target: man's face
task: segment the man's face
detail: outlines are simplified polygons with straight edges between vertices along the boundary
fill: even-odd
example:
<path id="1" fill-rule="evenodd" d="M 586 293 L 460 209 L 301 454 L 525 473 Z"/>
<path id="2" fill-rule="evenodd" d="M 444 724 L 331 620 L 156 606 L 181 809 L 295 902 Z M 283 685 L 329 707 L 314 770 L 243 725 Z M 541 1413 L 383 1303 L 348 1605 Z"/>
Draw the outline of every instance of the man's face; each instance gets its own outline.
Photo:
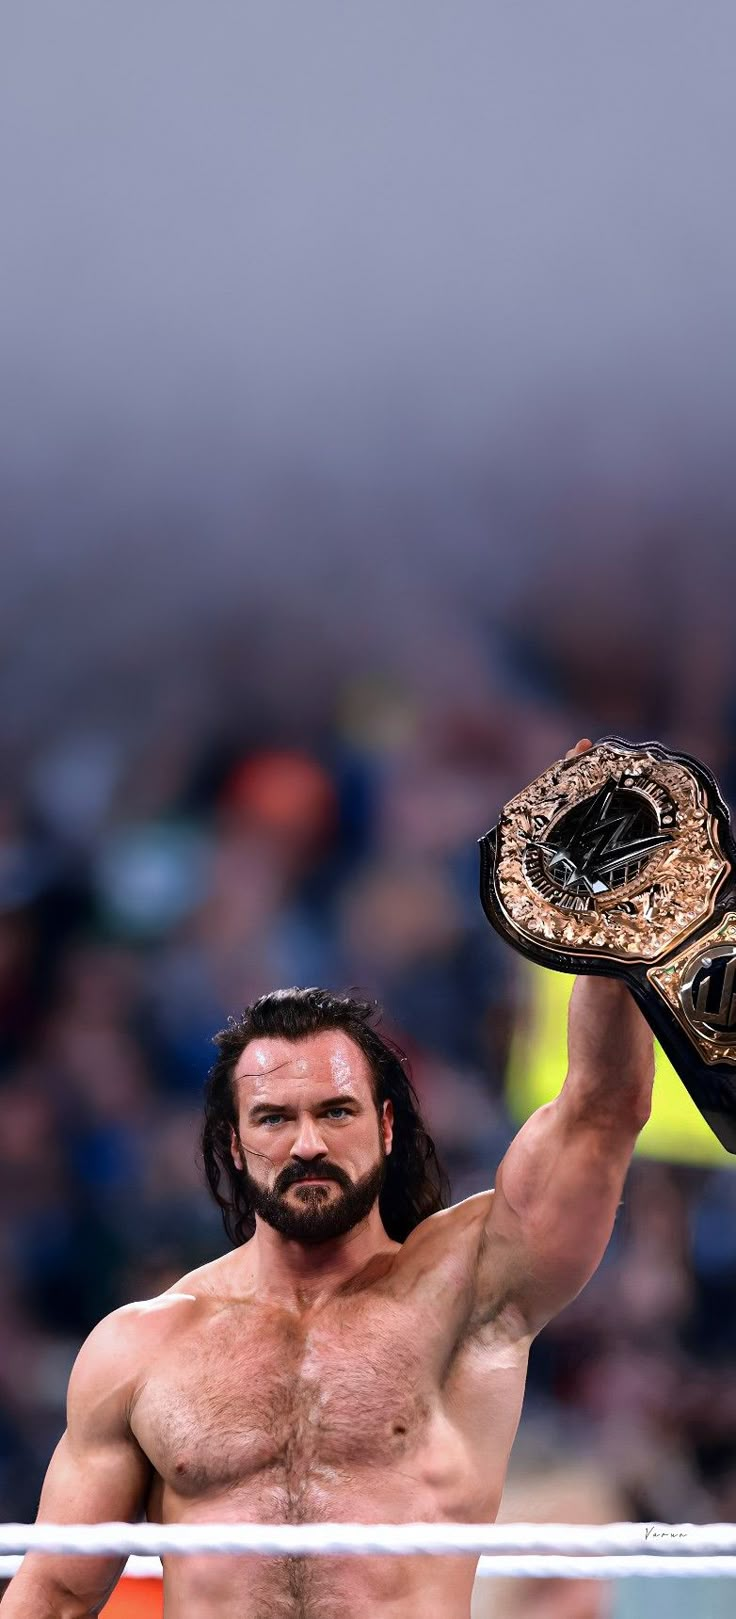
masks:
<path id="1" fill-rule="evenodd" d="M 312 1244 L 342 1237 L 369 1215 L 384 1182 L 386 1156 L 391 1151 L 393 1112 L 390 1101 L 383 1104 L 383 1119 L 378 1118 L 367 1057 L 344 1031 L 328 1030 L 295 1042 L 275 1037 L 252 1040 L 244 1049 L 235 1067 L 234 1081 L 238 1113 L 238 1133 L 233 1132 L 231 1148 L 235 1164 L 240 1168 L 256 1215 L 286 1238 Z"/>

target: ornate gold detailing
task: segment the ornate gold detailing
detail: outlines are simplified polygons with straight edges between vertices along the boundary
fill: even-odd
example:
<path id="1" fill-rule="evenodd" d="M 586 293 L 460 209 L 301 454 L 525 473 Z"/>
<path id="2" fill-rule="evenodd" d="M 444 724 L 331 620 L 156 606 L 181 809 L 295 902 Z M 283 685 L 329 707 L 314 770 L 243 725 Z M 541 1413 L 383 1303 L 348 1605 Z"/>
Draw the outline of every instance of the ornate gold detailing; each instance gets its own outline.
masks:
<path id="1" fill-rule="evenodd" d="M 712 914 L 715 898 L 730 868 L 718 842 L 717 824 L 698 781 L 685 765 L 638 750 L 628 752 L 602 743 L 584 754 L 553 766 L 507 806 L 498 827 L 497 899 L 511 929 L 525 940 L 551 946 L 569 956 L 602 954 L 619 961 L 657 961 Z M 607 785 L 613 783 L 618 804 L 638 805 L 639 830 L 648 817 L 650 834 L 628 839 L 624 823 L 634 818 L 634 811 L 600 820 L 600 866 L 606 880 L 597 883 L 582 877 L 566 854 L 566 837 L 560 823 L 571 824 L 576 807 L 592 804 L 586 815 L 596 812 L 596 795 L 603 804 Z M 595 822 L 584 831 L 588 846 L 595 835 Z"/>
<path id="2" fill-rule="evenodd" d="M 727 912 L 718 924 L 665 965 L 649 968 L 647 978 L 666 1002 L 706 1063 L 736 1063 L 736 992 L 733 987 L 736 976 L 736 912 Z"/>

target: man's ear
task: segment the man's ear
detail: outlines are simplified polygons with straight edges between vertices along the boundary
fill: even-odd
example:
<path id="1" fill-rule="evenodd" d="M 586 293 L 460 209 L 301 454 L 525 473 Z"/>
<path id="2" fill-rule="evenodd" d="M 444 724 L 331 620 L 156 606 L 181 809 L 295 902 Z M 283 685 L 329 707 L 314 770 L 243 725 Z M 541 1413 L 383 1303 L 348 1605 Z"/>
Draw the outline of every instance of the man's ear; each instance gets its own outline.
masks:
<path id="1" fill-rule="evenodd" d="M 386 1153 L 389 1154 L 392 1150 L 394 1114 L 393 1104 L 390 1099 L 386 1099 L 383 1104 L 381 1125 Z"/>
<path id="2" fill-rule="evenodd" d="M 231 1126 L 231 1137 L 230 1146 L 231 1156 L 237 1168 L 242 1172 L 244 1167 L 238 1139 L 234 1127 Z"/>

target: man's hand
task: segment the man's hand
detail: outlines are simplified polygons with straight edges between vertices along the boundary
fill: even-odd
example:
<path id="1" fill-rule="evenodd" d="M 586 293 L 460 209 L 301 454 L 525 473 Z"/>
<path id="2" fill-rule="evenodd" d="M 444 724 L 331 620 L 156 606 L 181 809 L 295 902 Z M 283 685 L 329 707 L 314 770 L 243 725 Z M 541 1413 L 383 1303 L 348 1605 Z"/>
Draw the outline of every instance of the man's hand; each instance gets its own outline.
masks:
<path id="1" fill-rule="evenodd" d="M 570 1002 L 568 1025 L 568 1073 L 564 1088 L 584 1108 L 590 1106 L 593 1110 L 630 1105 L 641 1127 L 649 1117 L 654 1073 L 654 1045 L 652 1033 L 630 992 L 620 979 L 591 976 L 576 978 Z M 564 755 L 568 760 L 583 753 L 592 745 L 590 739 L 584 737 Z"/>

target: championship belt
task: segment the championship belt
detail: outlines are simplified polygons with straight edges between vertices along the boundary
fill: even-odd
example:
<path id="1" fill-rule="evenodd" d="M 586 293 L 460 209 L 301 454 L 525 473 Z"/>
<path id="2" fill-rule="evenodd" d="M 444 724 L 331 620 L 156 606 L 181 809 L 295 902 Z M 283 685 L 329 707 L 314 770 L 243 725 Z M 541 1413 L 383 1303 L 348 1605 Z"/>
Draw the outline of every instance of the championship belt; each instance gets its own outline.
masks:
<path id="1" fill-rule="evenodd" d="M 562 972 L 623 978 L 699 1110 L 723 1146 L 736 1154 L 736 845 L 731 835 L 729 813 L 712 774 L 698 760 L 655 743 L 637 745 L 617 737 L 605 737 L 584 753 L 553 765 L 503 808 L 498 822 L 481 840 L 481 900 L 489 921 L 511 945 L 535 962 Z"/>

